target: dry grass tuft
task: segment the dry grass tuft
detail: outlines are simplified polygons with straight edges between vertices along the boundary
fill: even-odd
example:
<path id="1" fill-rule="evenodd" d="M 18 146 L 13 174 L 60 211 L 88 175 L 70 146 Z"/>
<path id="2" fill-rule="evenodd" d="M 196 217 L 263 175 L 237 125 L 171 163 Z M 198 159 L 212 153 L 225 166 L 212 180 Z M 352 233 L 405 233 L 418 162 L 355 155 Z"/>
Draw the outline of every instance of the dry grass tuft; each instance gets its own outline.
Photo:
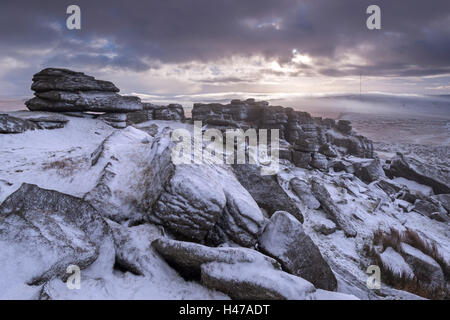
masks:
<path id="1" fill-rule="evenodd" d="M 383 282 L 397 289 L 405 291 L 430 299 L 450 299 L 450 293 L 445 285 L 439 287 L 431 285 L 426 275 L 416 275 L 412 277 L 405 273 L 399 274 L 395 272 L 382 262 L 380 254 L 374 246 L 382 247 L 381 253 L 387 248 L 391 247 L 403 256 L 404 254 L 401 247 L 402 242 L 406 243 L 421 251 L 425 254 L 433 258 L 441 267 L 444 273 L 446 282 L 449 282 L 449 265 L 438 250 L 436 244 L 423 239 L 417 232 L 409 229 L 403 232 L 391 228 L 389 232 L 385 232 L 379 229 L 374 232 L 373 241 L 373 245 L 367 244 L 364 249 L 366 255 L 371 259 L 372 263 L 378 265 L 382 272 L 382 278 Z"/>

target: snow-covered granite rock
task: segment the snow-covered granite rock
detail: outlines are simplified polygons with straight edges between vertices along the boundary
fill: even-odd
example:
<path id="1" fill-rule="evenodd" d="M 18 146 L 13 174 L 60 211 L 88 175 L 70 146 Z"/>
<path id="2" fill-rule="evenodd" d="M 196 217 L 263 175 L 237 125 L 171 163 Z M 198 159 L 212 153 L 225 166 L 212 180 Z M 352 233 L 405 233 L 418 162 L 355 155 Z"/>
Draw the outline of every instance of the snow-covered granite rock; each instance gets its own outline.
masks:
<path id="1" fill-rule="evenodd" d="M 387 247 L 380 255 L 381 260 L 385 267 L 390 269 L 393 273 L 399 276 L 405 275 L 410 278 L 414 278 L 414 273 L 410 266 L 408 265 L 403 257 L 391 247 Z"/>
<path id="2" fill-rule="evenodd" d="M 124 96 L 111 92 L 80 92 L 76 93 L 72 92 L 54 91 L 37 93 L 38 96 L 31 99 L 26 102 L 28 109 L 32 111 L 72 112 L 82 111 L 103 112 L 128 112 L 142 110 L 142 106 L 139 98 L 132 96 Z"/>
<path id="3" fill-rule="evenodd" d="M 80 72 L 75 72 L 67 69 L 53 68 L 48 68 L 36 73 L 33 77 L 33 83 L 31 89 L 37 92 L 45 92 L 53 90 L 60 90 L 76 92 L 77 91 L 91 91 L 89 90 L 112 92 L 119 92 L 119 89 L 112 83 L 108 81 L 98 80 L 91 76 L 88 76 Z"/>
<path id="4" fill-rule="evenodd" d="M 450 177 L 449 173 L 439 169 L 435 166 L 423 163 L 416 159 L 405 156 L 401 154 L 397 154 L 391 161 L 388 171 L 390 176 L 401 177 L 432 187 L 434 192 L 437 194 L 446 194 L 450 193 Z"/>
<path id="5" fill-rule="evenodd" d="M 337 281 L 332 271 L 327 263 L 323 258 L 319 250 L 312 240 L 304 231 L 300 222 L 287 212 L 277 211 L 271 218 L 259 239 L 260 250 L 266 254 L 274 258 L 280 262 L 284 270 L 290 273 L 303 278 L 311 282 L 318 288 L 329 290 L 336 290 L 337 286 Z"/>
<path id="6" fill-rule="evenodd" d="M 262 230 L 264 218 L 260 209 L 247 191 L 243 188 L 228 167 L 211 165 L 178 165 L 172 178 L 154 206 L 150 220 L 155 223 L 163 225 L 167 229 L 183 238 L 183 237 L 200 242 L 206 240 L 216 245 L 230 240 L 240 245 L 248 247 L 253 246 Z"/>
<path id="7" fill-rule="evenodd" d="M 415 248 L 406 243 L 402 243 L 401 246 L 402 251 L 405 257 L 406 262 L 410 265 L 414 272 L 417 277 L 421 279 L 425 279 L 430 285 L 435 286 L 445 286 L 445 280 L 443 272 L 440 266 L 434 259 Z"/>
<path id="8" fill-rule="evenodd" d="M 325 186 L 314 180 L 311 182 L 312 186 L 312 191 L 314 195 L 318 200 L 325 211 L 329 214 L 330 218 L 336 223 L 339 228 L 341 228 L 348 237 L 354 237 L 358 234 L 352 222 L 349 217 L 342 213 L 340 208 L 334 203 L 330 195 Z"/>
<path id="9" fill-rule="evenodd" d="M 236 247 L 220 247 L 214 248 L 190 242 L 180 241 L 165 238 L 161 238 L 154 241 L 152 245 L 156 250 L 160 254 L 172 265 L 185 276 L 192 278 L 198 278 L 200 275 L 200 268 L 202 264 L 213 262 L 220 262 L 230 264 L 245 262 L 247 263 L 268 264 L 276 269 L 281 270 L 279 263 L 275 260 L 252 249 Z"/>
<path id="10" fill-rule="evenodd" d="M 97 211 L 86 202 L 78 198 L 50 190 L 42 189 L 35 185 L 23 184 L 20 188 L 6 199 L 0 206 L 0 271 L 2 275 L 0 282 L 2 288 L 1 297 L 15 296 L 16 292 L 22 290 L 28 285 L 37 285 L 56 277 L 64 280 L 68 275 L 65 270 L 71 265 L 76 265 L 81 269 L 85 269 L 90 266 L 92 274 L 98 274 L 104 272 L 111 272 L 114 259 L 114 250 L 112 237 L 108 226 Z M 104 270 L 100 267 L 107 261 L 111 262 L 111 270 Z M 92 263 L 99 264 L 100 270 Z"/>
<path id="11" fill-rule="evenodd" d="M 321 206 L 320 205 L 319 201 L 316 199 L 312 193 L 311 188 L 307 182 L 298 178 L 294 178 L 290 180 L 290 185 L 293 191 L 297 196 L 304 204 L 304 205 L 310 209 L 317 209 Z"/>
<path id="12" fill-rule="evenodd" d="M 21 133 L 30 130 L 35 130 L 39 129 L 39 126 L 33 122 L 15 117 L 11 116 L 7 114 L 0 114 L 0 134 L 19 133 Z"/>
<path id="13" fill-rule="evenodd" d="M 365 163 L 361 163 L 357 166 L 355 168 L 355 175 L 361 179 L 363 181 L 367 183 L 370 183 L 376 180 L 378 180 L 386 177 L 382 167 L 381 162 L 381 161 L 377 158 L 373 160 Z"/>
<path id="14" fill-rule="evenodd" d="M 31 88 L 35 93 L 35 97 L 25 102 L 29 110 L 34 111 L 76 112 L 81 111 L 110 112 L 127 112 L 131 111 L 142 110 L 142 105 L 140 99 L 134 96 L 122 96 L 116 93 L 120 90 L 111 82 L 99 80 L 80 72 L 75 72 L 67 69 L 47 68 L 34 75 Z"/>
<path id="15" fill-rule="evenodd" d="M 92 154 L 92 165 L 104 167 L 95 187 L 85 194 L 84 199 L 92 205 L 104 216 L 118 222 L 128 220 L 132 222 L 145 220 L 153 205 L 163 190 L 164 186 L 173 174 L 174 167 L 171 161 L 171 150 L 172 144 L 168 131 L 154 138 L 142 131 L 132 127 L 123 130 L 114 132 L 104 140 Z"/>
<path id="16" fill-rule="evenodd" d="M 201 270 L 201 280 L 202 284 L 209 288 L 218 290 L 225 293 L 234 299 L 245 300 L 249 299 L 254 300 L 309 300 L 314 299 L 315 288 L 311 283 L 299 277 L 294 276 L 282 271 L 273 269 L 259 264 L 251 263 L 239 263 L 231 264 L 216 262 L 213 262 L 202 265 Z"/>

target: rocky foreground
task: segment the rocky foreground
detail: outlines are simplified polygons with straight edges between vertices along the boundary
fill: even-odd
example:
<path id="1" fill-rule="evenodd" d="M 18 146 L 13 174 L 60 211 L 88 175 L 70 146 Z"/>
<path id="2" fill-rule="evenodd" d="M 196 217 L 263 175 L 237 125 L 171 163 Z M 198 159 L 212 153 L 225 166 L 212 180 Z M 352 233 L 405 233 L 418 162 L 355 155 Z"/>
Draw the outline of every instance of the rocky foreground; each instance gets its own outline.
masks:
<path id="1" fill-rule="evenodd" d="M 386 162 L 377 157 L 370 140 L 354 132 L 350 122 L 310 117 L 308 113 L 252 100 L 234 100 L 229 104 L 194 104 L 191 119 L 186 119 L 182 106 L 175 104 L 160 106 L 142 102 L 136 97 L 121 96 L 115 84 L 65 69 L 44 69 L 33 77 L 34 98 L 25 103 L 30 110 L 0 114 L 0 273 L 0 298 L 41 299 L 135 299 L 396 299 L 449 299 L 450 219 L 450 175 L 448 170 L 399 154 Z M 173 164 L 171 157 L 174 144 L 170 133 L 178 127 L 193 131 L 193 121 L 202 121 L 205 129 L 280 129 L 280 170 L 277 175 L 261 175 L 262 164 Z M 71 264 L 81 268 L 81 289 L 69 289 L 66 285 L 70 275 L 66 270 Z M 376 264 L 381 270 L 381 287 L 367 286 L 367 267 Z"/>

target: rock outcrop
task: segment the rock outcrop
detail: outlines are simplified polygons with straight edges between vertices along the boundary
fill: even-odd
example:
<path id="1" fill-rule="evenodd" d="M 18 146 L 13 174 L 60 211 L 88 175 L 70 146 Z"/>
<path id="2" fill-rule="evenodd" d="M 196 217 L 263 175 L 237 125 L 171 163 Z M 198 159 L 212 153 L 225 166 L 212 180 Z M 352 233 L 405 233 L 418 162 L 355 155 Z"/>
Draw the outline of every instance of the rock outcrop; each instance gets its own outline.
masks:
<path id="1" fill-rule="evenodd" d="M 35 93 L 35 97 L 29 100 L 24 104 L 32 111 L 76 112 L 81 111 L 110 112 L 126 112 L 142 110 L 142 105 L 139 97 L 129 96 L 122 96 L 116 93 L 120 90 L 111 82 L 99 80 L 80 72 L 75 72 L 67 69 L 47 68 L 34 75 L 31 88 Z"/>
<path id="2" fill-rule="evenodd" d="M 371 141 L 364 137 L 354 134 L 348 121 L 341 120 L 337 123 L 331 119 L 314 118 L 308 113 L 278 106 L 269 106 L 269 102 L 250 99 L 244 101 L 234 100 L 225 105 L 216 103 L 208 104 L 195 103 L 192 112 L 192 119 L 220 129 L 239 128 L 245 129 L 249 128 L 262 129 L 279 129 L 279 136 L 293 146 L 294 153 L 292 157 L 295 163 L 305 168 L 312 159 L 307 156 L 319 152 L 325 156 L 333 158 L 340 152 L 364 158 L 374 158 L 373 145 Z M 318 166 L 321 170 L 326 170 L 323 161 Z M 283 158 L 291 158 L 284 153 Z M 306 153 L 295 155 L 295 152 Z M 337 150 L 332 145 L 338 146 Z"/>
<path id="3" fill-rule="evenodd" d="M 262 252 L 272 257 L 281 263 L 283 270 L 309 281 L 317 288 L 334 291 L 337 287 L 337 281 L 332 271 L 317 247 L 311 239 L 304 231 L 300 222 L 287 212 L 277 211 L 271 218 L 259 239 L 259 247 Z"/>
<path id="4" fill-rule="evenodd" d="M 433 166 L 421 162 L 415 159 L 407 157 L 399 153 L 392 159 L 390 164 L 386 171 L 389 176 L 402 177 L 431 187 L 436 194 L 446 194 L 450 193 L 450 178 L 448 172 L 444 172 Z"/>

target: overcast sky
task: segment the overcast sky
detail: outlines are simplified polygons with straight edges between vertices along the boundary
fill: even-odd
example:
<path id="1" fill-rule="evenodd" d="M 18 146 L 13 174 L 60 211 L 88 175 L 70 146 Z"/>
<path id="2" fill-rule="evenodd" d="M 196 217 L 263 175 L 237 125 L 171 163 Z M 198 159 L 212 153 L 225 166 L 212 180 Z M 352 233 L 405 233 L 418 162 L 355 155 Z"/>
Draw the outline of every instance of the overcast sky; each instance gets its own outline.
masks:
<path id="1" fill-rule="evenodd" d="M 99 78 L 115 82 L 122 92 L 164 96 L 183 95 L 204 97 L 236 92 L 278 94 L 303 94 L 359 92 L 359 80 L 362 73 L 363 92 L 415 93 L 420 94 L 450 94 L 450 0 L 338 0 L 168 0 L 84 1 L 42 0 L 36 1 L 2 0 L 0 4 L 0 96 L 30 96 L 31 75 L 46 67 L 63 67 L 85 72 Z M 368 30 L 366 26 L 366 7 L 374 3 L 381 7 L 381 30 Z M 66 9 L 72 3 L 81 7 L 81 30 L 67 30 L 66 25 Z"/>

